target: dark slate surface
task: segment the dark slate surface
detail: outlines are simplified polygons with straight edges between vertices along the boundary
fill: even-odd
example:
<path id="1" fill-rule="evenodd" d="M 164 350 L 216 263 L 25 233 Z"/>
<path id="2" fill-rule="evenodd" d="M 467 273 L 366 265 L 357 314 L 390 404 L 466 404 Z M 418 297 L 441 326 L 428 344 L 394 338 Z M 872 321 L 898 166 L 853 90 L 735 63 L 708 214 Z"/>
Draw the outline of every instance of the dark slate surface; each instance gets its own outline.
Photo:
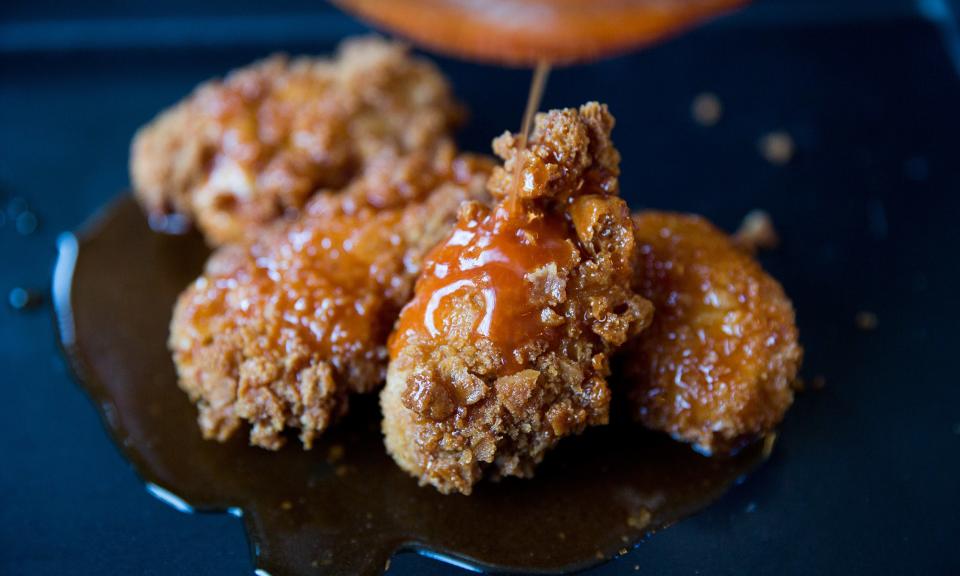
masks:
<path id="1" fill-rule="evenodd" d="M 960 573 L 960 388 L 953 363 L 958 345 L 958 244 L 960 91 L 950 22 L 912 16 L 913 2 L 791 2 L 780 0 L 723 21 L 642 54 L 555 73 L 544 106 L 575 105 L 592 98 L 608 102 L 619 120 L 615 136 L 624 157 L 623 193 L 633 205 L 699 211 L 730 230 L 744 213 L 759 206 L 771 212 L 785 242 L 762 259 L 794 299 L 806 354 L 805 377 L 825 377 L 825 389 L 801 395 L 785 424 L 771 462 L 707 511 L 651 538 L 628 556 L 597 569 L 596 574 L 741 574 L 893 573 L 952 574 Z M 89 400 L 72 381 L 56 348 L 47 292 L 57 233 L 75 228 L 126 187 L 127 145 L 134 129 L 200 81 L 275 50 L 323 52 L 339 37 L 364 28 L 312 3 L 286 0 L 269 8 L 254 2 L 173 3 L 5 3 L 0 14 L 0 294 L 22 286 L 46 299 L 28 312 L 0 304 L 0 395 L 0 574 L 239 574 L 253 570 L 240 521 L 227 515 L 182 515 L 149 496 L 108 439 Z M 490 137 L 518 123 L 529 74 L 440 60 L 474 115 L 461 140 L 466 149 L 486 150 Z M 796 154 L 786 166 L 770 165 L 758 152 L 758 139 L 770 131 L 786 131 L 796 142 Z M 700 91 L 716 92 L 725 107 L 721 123 L 708 129 L 690 120 L 690 102 Z M 406 553 L 393 559 L 391 574 L 443 574 L 461 570 Z M 861 310 L 876 313 L 880 325 L 872 333 L 858 330 L 853 319 Z M 944 14 L 949 3 L 920 1 L 923 14 Z M 16 220 L 24 204 L 39 222 L 31 234 L 29 215 Z"/>

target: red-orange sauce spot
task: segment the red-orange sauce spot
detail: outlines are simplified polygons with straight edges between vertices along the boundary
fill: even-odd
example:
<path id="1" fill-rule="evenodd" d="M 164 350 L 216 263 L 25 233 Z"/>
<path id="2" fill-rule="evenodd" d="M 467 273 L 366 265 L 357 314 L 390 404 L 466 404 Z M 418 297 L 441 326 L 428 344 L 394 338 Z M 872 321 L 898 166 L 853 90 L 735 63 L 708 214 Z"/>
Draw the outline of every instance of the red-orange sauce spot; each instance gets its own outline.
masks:
<path id="1" fill-rule="evenodd" d="M 512 373 L 522 365 L 513 352 L 536 339 L 552 339 L 557 328 L 544 323 L 542 315 L 545 305 L 534 296 L 534 284 L 527 275 L 555 264 L 557 274 L 563 278 L 576 263 L 577 250 L 571 241 L 567 221 L 555 215 L 513 213 L 502 206 L 492 211 L 463 217 L 445 242 L 436 247 L 428 257 L 423 273 L 417 285 L 415 298 L 402 312 L 390 344 L 391 355 L 396 356 L 412 334 L 417 334 L 425 341 L 449 341 L 461 338 L 460 332 L 467 328 L 469 339 L 487 338 L 503 357 L 502 373 Z M 462 317 L 456 314 L 458 306 L 463 306 L 466 300 L 476 303 L 477 307 L 470 326 L 458 324 Z"/>

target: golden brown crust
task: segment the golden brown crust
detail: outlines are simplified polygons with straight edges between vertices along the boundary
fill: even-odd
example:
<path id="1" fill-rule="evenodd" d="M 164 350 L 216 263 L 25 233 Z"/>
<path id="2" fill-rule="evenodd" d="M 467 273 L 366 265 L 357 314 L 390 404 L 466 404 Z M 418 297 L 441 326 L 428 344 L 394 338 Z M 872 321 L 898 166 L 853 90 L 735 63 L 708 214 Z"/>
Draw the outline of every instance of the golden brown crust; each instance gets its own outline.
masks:
<path id="1" fill-rule="evenodd" d="M 400 157 L 415 164 L 433 161 L 434 156 L 453 153 L 449 133 L 461 114 L 444 77 L 428 62 L 410 57 L 403 46 L 372 38 L 344 42 L 335 59 L 273 57 L 234 72 L 221 81 L 211 81 L 199 87 L 190 97 L 168 110 L 138 132 L 131 149 L 131 178 L 138 198 L 151 215 L 176 214 L 194 221 L 213 246 L 239 240 L 280 217 L 297 214 L 316 191 L 342 188 L 372 165 L 384 162 L 395 164 Z"/>
<path id="2" fill-rule="evenodd" d="M 729 452 L 773 429 L 793 401 L 792 385 L 802 358 L 792 305 L 781 288 L 748 253 L 737 247 L 732 239 L 699 216 L 641 211 L 634 218 L 639 255 L 635 278 L 636 289 L 655 304 L 656 313 L 651 327 L 627 347 L 623 354 L 626 381 L 630 383 L 636 416 L 648 427 L 668 433 L 706 453 Z"/>
<path id="3" fill-rule="evenodd" d="M 314 437 L 346 410 L 348 393 L 370 392 L 383 381 L 387 361 L 386 340 L 398 312 L 411 295 L 425 253 L 449 231 L 462 201 L 487 198 L 484 189 L 490 162 L 482 158 L 465 156 L 450 160 L 440 172 L 423 172 L 403 188 L 420 191 L 403 206 L 383 208 L 379 204 L 390 195 L 383 186 L 387 175 L 398 185 L 404 172 L 392 170 L 366 176 L 339 194 L 320 194 L 313 198 L 298 221 L 275 225 L 251 245 L 229 245 L 218 250 L 209 260 L 205 274 L 181 295 L 172 321 L 170 343 L 183 388 L 200 407 L 199 423 L 205 436 L 224 441 L 246 420 L 251 424 L 250 443 L 274 450 L 283 444 L 285 428 L 299 429 L 302 443 L 309 448 Z"/>
<path id="4" fill-rule="evenodd" d="M 498 202 L 491 208 L 477 204 L 467 205 L 451 235 L 430 254 L 412 300 L 402 312 L 391 340 L 387 385 L 381 395 L 386 446 L 401 467 L 442 492 L 469 493 L 481 476 L 530 476 L 546 452 L 562 438 L 607 421 L 610 397 L 607 381 L 609 353 L 648 325 L 653 308 L 630 288 L 635 243 L 628 208 L 616 194 L 619 156 L 608 138 L 614 121 L 605 108 L 595 103 L 539 115 L 527 152 L 519 152 L 513 135 L 499 137 L 493 147 L 506 162 L 491 178 L 490 190 Z"/>

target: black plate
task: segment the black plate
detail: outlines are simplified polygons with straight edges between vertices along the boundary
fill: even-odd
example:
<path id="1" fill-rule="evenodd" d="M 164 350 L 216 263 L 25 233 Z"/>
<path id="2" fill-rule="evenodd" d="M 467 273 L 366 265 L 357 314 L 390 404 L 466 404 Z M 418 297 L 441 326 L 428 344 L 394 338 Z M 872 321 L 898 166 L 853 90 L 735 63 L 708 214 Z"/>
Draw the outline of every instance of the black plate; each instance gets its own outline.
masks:
<path id="1" fill-rule="evenodd" d="M 960 131 L 960 82 L 939 26 L 919 18 L 874 11 L 863 19 L 809 2 L 793 9 L 754 10 L 634 56 L 553 74 L 545 106 L 575 105 L 592 98 L 607 101 L 619 121 L 614 134 L 624 158 L 623 192 L 632 205 L 699 211 L 730 230 L 748 210 L 759 207 L 771 212 L 784 240 L 780 249 L 762 259 L 794 300 L 806 355 L 805 378 L 824 377 L 826 388 L 802 395 L 788 416 L 771 460 L 709 509 L 651 537 L 635 551 L 592 571 L 600 575 L 632 571 L 636 564 L 645 573 L 902 573 L 947 574 L 960 572 L 960 387 L 951 361 L 959 348 L 957 308 L 960 189 L 956 136 Z M 220 21 L 200 19 L 120 22 L 127 36 L 91 34 L 102 46 L 45 42 L 43 23 L 4 22 L 0 58 L 0 202 L 23 196 L 40 220 L 37 231 L 23 237 L 8 218 L 0 229 L 0 288 L 24 287 L 44 291 L 59 231 L 75 228 L 127 184 L 125 152 L 134 129 L 197 82 L 275 50 L 328 52 L 334 38 L 361 28 L 348 21 L 283 16 Z M 0 420 L 0 572 L 21 574 L 106 573 L 238 573 L 253 570 L 240 521 L 226 516 L 181 516 L 144 494 L 141 484 L 112 447 L 82 393 L 71 384 L 58 355 L 48 316 L 0 307 L 0 356 L 5 417 Z M 461 139 L 466 149 L 485 150 L 491 136 L 518 123 L 528 74 L 440 61 L 474 113 Z M 791 134 L 796 152 L 786 165 L 769 164 L 756 149 L 762 136 L 774 130 Z M 718 125 L 706 128 L 690 119 L 690 103 L 704 90 L 718 94 L 724 112 Z M 455 569 L 412 554 L 400 554 L 391 563 L 391 574 L 449 573 Z M 877 329 L 864 332 L 854 321 L 861 310 L 877 314 Z M 89 31 L 97 21 L 70 24 Z"/>

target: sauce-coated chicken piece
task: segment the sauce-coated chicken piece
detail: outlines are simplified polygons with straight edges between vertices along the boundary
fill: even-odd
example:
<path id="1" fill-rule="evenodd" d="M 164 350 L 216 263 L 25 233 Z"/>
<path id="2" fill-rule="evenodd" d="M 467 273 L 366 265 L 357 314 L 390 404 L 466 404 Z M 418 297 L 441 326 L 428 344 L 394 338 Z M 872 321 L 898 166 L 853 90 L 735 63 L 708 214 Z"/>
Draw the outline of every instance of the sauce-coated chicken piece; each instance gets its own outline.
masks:
<path id="1" fill-rule="evenodd" d="M 793 385 L 802 357 L 792 304 L 776 281 L 763 271 L 759 264 L 727 235 L 699 216 L 643 211 L 635 216 L 638 257 L 634 282 L 635 289 L 653 302 L 657 310 L 650 328 L 625 347 L 621 358 L 636 417 L 647 427 L 669 433 L 676 439 L 691 443 L 700 451 L 707 454 L 731 452 L 768 432 L 780 422 L 793 400 Z"/>
<path id="2" fill-rule="evenodd" d="M 475 203 L 465 206 L 451 235 L 429 254 L 412 302 L 404 308 L 391 339 L 387 385 L 381 395 L 387 449 L 402 468 L 443 492 L 469 493 L 482 476 L 531 476 L 535 466 L 560 439 L 608 421 L 610 393 L 607 383 L 609 354 L 649 324 L 652 305 L 631 289 L 636 246 L 629 210 L 618 194 L 619 155 L 609 139 L 614 120 L 605 107 L 592 102 L 578 109 L 555 110 L 538 116 L 527 149 L 521 149 L 517 138 L 507 133 L 494 141 L 494 150 L 506 163 L 492 175 L 489 188 L 495 200 L 493 207 Z"/>
<path id="3" fill-rule="evenodd" d="M 213 246 L 257 236 L 260 228 L 280 218 L 296 216 L 318 190 L 339 190 L 378 164 L 407 162 L 410 173 L 452 151 L 451 130 L 462 115 L 446 80 L 431 63 L 410 56 L 403 46 L 374 38 L 345 41 L 334 58 L 303 57 L 291 60 L 283 56 L 272 57 L 200 86 L 188 98 L 166 111 L 137 133 L 131 148 L 131 178 L 137 197 L 154 222 L 192 221 Z"/>
<path id="4" fill-rule="evenodd" d="M 245 421 L 251 423 L 250 443 L 274 450 L 283 444 L 285 428 L 298 429 L 304 446 L 309 448 L 314 437 L 347 409 L 348 394 L 374 391 L 384 380 L 387 361 L 386 341 L 400 308 L 409 300 L 425 254 L 450 231 L 463 201 L 487 199 L 485 188 L 491 164 L 486 158 L 462 156 L 450 160 L 441 171 L 424 171 L 404 187 L 404 194 L 415 193 L 396 207 L 380 208 L 379 203 L 393 194 L 384 182 L 402 173 L 393 170 L 364 178 L 337 194 L 321 193 L 311 200 L 300 219 L 275 225 L 252 244 L 227 245 L 214 252 L 203 275 L 181 295 L 172 320 L 170 342 L 182 387 L 198 405 L 200 425 L 204 436 L 224 441 Z"/>

